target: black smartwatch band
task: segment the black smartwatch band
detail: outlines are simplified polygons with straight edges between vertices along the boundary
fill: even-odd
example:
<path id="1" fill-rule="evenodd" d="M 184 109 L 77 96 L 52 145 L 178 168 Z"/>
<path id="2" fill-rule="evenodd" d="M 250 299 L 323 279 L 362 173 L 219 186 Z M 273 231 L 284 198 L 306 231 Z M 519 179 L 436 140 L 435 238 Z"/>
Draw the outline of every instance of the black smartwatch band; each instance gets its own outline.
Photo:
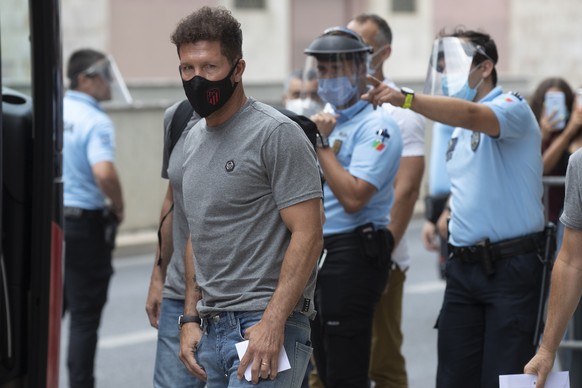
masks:
<path id="1" fill-rule="evenodd" d="M 316 144 L 317 148 L 329 148 L 329 142 L 326 136 L 322 135 L 321 133 L 317 132 L 316 137 Z"/>
<path id="2" fill-rule="evenodd" d="M 185 323 L 196 323 L 201 324 L 202 322 L 200 317 L 199 316 L 189 315 L 180 315 L 178 319 L 178 324 L 180 329 Z"/>

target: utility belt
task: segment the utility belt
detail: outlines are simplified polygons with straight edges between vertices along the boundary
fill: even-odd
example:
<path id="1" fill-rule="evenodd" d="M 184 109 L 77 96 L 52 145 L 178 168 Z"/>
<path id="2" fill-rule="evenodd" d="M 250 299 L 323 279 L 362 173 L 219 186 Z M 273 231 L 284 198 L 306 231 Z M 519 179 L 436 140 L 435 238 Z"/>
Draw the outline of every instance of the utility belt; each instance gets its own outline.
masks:
<path id="1" fill-rule="evenodd" d="M 472 246 L 467 246 L 459 247 L 448 244 L 449 257 L 458 259 L 465 263 L 481 263 L 484 271 L 487 275 L 491 275 L 495 272 L 493 262 L 500 260 L 534 252 L 542 252 L 545 242 L 545 232 L 543 231 L 516 238 L 502 241 L 495 243 L 490 243 L 488 238 L 483 240 Z"/>
<path id="2" fill-rule="evenodd" d="M 64 217 L 69 218 L 103 218 L 105 210 L 103 209 L 97 209 L 93 210 L 85 209 L 77 207 L 64 207 L 63 212 Z"/>
<path id="3" fill-rule="evenodd" d="M 109 209 L 97 209 L 93 210 L 76 207 L 64 207 L 63 212 L 64 217 L 70 219 L 76 219 L 80 220 L 84 219 L 99 220 L 103 222 L 104 230 L 104 237 L 106 245 L 112 250 L 115 248 L 115 243 L 119 221 L 116 215 Z"/>
<path id="4" fill-rule="evenodd" d="M 322 268 L 328 253 L 332 254 L 347 249 L 359 248 L 362 255 L 375 267 L 379 269 L 386 269 L 391 267 L 391 256 L 394 246 L 394 240 L 390 231 L 386 228 L 382 228 L 376 229 L 372 223 L 367 223 L 356 228 L 353 232 L 330 235 L 324 238 L 324 243 L 325 247 L 319 261 L 318 268 Z"/>

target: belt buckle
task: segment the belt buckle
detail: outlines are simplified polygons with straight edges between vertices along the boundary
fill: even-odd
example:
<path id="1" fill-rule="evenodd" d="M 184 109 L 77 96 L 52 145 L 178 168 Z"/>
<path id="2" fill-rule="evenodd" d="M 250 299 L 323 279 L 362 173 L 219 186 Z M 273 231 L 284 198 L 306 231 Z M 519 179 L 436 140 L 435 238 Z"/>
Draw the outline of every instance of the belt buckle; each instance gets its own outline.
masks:
<path id="1" fill-rule="evenodd" d="M 81 217 L 83 213 L 83 209 L 76 207 L 65 207 L 63 212 L 65 216 L 79 218 Z"/>

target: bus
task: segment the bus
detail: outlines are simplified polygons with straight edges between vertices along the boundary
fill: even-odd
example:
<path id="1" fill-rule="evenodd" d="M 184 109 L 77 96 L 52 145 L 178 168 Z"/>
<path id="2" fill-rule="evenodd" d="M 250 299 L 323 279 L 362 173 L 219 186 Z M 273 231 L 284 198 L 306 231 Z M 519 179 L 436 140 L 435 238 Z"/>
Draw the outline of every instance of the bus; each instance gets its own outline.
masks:
<path id="1" fill-rule="evenodd" d="M 6 46 L 5 42 L 11 34 L 10 24 L 0 17 L 0 58 L 2 65 L 0 72 L 0 84 L 2 92 L 2 103 L 0 114 L 0 176 L 2 183 L 1 199 L 0 254 L 0 388 L 41 387 L 57 388 L 59 379 L 60 324 L 62 315 L 63 239 L 62 190 L 62 98 L 63 94 L 59 0 L 28 0 L 26 5 L 28 14 L 28 38 L 17 54 L 22 55 L 22 48 L 26 46 L 25 56 L 31 73 L 25 78 L 30 80 L 28 85 L 11 85 L 9 69 L 13 46 Z M 0 15 L 7 15 L 14 3 L 3 1 L 0 5 Z"/>

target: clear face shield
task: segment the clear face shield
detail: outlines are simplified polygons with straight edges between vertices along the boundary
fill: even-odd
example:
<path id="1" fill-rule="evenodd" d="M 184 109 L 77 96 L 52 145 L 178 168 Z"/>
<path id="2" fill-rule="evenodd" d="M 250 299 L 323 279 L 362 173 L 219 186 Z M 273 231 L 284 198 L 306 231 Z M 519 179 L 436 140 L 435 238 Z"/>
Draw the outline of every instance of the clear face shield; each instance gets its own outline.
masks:
<path id="1" fill-rule="evenodd" d="M 111 94 L 109 101 L 116 103 L 131 104 L 133 100 L 123 79 L 114 59 L 110 54 L 105 58 L 97 62 L 84 71 L 83 74 L 90 76 L 99 76 L 108 82 L 110 88 Z"/>
<path id="2" fill-rule="evenodd" d="M 483 48 L 463 39 L 455 37 L 444 37 L 435 40 L 433 46 L 424 87 L 424 94 L 451 96 L 458 97 L 465 94 L 468 84 L 468 80 L 472 70 L 471 67 L 475 55 L 478 53 L 488 58 Z"/>
<path id="3" fill-rule="evenodd" d="M 307 56 L 304 73 L 313 72 L 317 73 L 318 90 L 318 94 L 322 101 L 330 104 L 337 109 L 344 109 L 354 104 L 359 100 L 361 95 L 367 90 L 366 77 L 369 65 L 369 53 L 343 53 Z"/>
<path id="4" fill-rule="evenodd" d="M 314 68 L 310 70 L 302 72 L 301 77 L 295 77 L 290 79 L 286 89 L 285 108 L 295 113 L 309 118 L 311 116 L 322 111 L 324 107 L 324 103 L 318 95 L 318 86 L 317 73 Z"/>

